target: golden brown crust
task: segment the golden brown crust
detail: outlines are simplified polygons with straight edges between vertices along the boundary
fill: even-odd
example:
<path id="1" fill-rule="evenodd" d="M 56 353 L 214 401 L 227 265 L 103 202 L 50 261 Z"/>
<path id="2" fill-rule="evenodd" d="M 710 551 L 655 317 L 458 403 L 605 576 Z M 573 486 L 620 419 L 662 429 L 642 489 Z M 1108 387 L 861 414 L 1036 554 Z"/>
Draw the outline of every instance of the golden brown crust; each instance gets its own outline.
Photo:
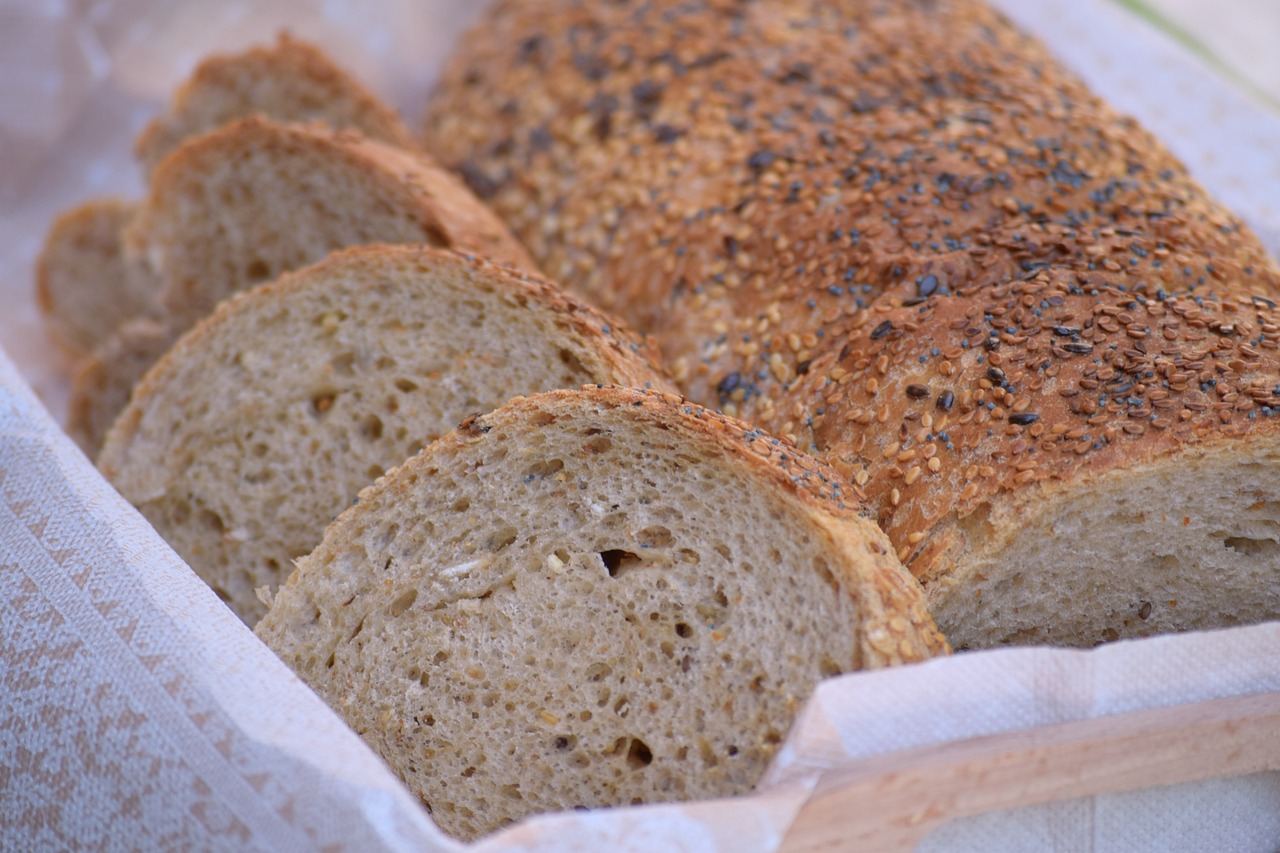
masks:
<path id="1" fill-rule="evenodd" d="M 369 137 L 398 147 L 415 148 L 415 141 L 397 114 L 340 67 L 319 47 L 281 31 L 274 46 L 256 46 L 236 54 L 216 54 L 206 58 L 174 93 L 168 113 L 152 120 L 135 141 L 135 155 L 148 172 L 187 136 L 212 128 L 251 112 L 266 111 L 278 120 L 303 121 L 319 120 L 331 125 L 352 126 Z M 271 97 L 271 103 L 261 103 L 263 97 Z M 280 94 L 289 96 L 283 100 L 275 100 Z"/>
<path id="2" fill-rule="evenodd" d="M 997 496 L 1011 506 L 1043 500 L 1053 489 L 1080 488 L 1087 473 L 1139 466 L 1191 446 L 1258 436 L 1280 429 L 1280 313 L 1270 299 L 1187 294 L 1147 296 L 1055 269 L 1003 284 L 971 287 L 908 307 L 888 297 L 855 318 L 835 348 L 814 359 L 808 373 L 786 391 L 769 426 L 796 435 L 799 444 L 823 456 L 870 495 L 877 518 L 912 572 L 927 584 L 954 568 L 957 520 Z"/>
<path id="3" fill-rule="evenodd" d="M 1280 272 L 1254 237 L 1203 192 L 1164 148 L 1131 120 L 1116 114 L 995 13 L 977 2 L 823 2 L 800 0 L 763 4 L 659 2 L 602 4 L 564 0 L 507 0 L 465 41 L 429 107 L 427 147 L 462 174 L 511 224 L 549 275 L 655 333 L 681 384 L 694 399 L 748 416 L 768 415 L 778 392 L 828 346 L 830 332 L 883 292 L 907 298 L 1006 280 L 1048 266 L 1146 290 L 1280 293 Z"/>

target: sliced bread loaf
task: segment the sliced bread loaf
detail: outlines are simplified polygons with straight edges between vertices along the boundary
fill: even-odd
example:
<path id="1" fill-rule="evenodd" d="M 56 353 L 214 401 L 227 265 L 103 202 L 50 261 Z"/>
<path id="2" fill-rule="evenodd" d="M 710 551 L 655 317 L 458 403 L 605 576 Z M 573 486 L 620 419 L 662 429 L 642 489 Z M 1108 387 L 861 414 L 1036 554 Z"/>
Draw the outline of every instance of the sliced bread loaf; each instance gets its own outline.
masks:
<path id="1" fill-rule="evenodd" d="M 369 243 L 425 244 L 468 251 L 531 269 L 531 262 L 506 229 L 461 183 L 419 155 L 373 142 L 351 132 L 333 132 L 315 126 L 287 125 L 251 117 L 183 143 L 154 173 L 150 192 L 129 228 L 130 251 L 148 258 L 162 280 L 160 326 L 148 328 L 145 341 L 125 329 L 119 338 L 103 345 L 72 390 L 71 417 L 79 442 L 93 449 L 147 366 L 143 353 L 158 353 L 227 296 L 324 257 L 330 250 Z"/>
<path id="2" fill-rule="evenodd" d="M 282 584 L 295 558 L 315 547 L 326 524 L 351 502 L 361 488 L 474 413 L 493 409 L 515 393 L 577 386 L 585 382 L 668 387 L 653 365 L 647 344 L 537 277 L 444 251 L 410 247 L 366 247 L 343 252 L 230 301 L 185 336 L 146 376 L 105 442 L 98 460 L 101 472 L 244 620 L 251 624 L 265 611 L 254 588 Z"/>
<path id="3" fill-rule="evenodd" d="M 150 319 L 134 319 L 124 323 L 79 364 L 73 378 L 65 428 L 68 434 L 91 459 L 97 456 L 108 430 L 128 402 L 136 383 L 165 352 L 174 341 L 174 333 L 162 321 Z"/>
<path id="4" fill-rule="evenodd" d="M 530 814 L 552 810 L 724 796 L 751 791 L 781 742 L 801 704 L 821 677 L 926 658 L 945 652 L 914 581 L 899 565 L 881 531 L 858 514 L 858 498 L 830 469 L 761 431 L 668 396 L 607 387 L 521 397 L 495 412 L 470 420 L 380 480 L 329 527 L 319 548 L 303 559 L 257 627 L 257 634 L 370 743 L 422 799 L 445 831 L 468 839 Z"/>
<path id="5" fill-rule="evenodd" d="M 205 59 L 175 93 L 167 112 L 151 121 L 136 140 L 134 153 L 147 174 L 184 139 L 257 112 L 279 121 L 320 122 L 334 128 L 352 128 L 373 139 L 404 148 L 415 148 L 414 140 L 397 114 L 339 66 L 319 47 L 281 32 L 274 46 L 260 46 L 235 54 L 218 54 Z"/>
<path id="6" fill-rule="evenodd" d="M 334 249 L 375 242 L 421 244 L 470 252 L 527 269 L 534 265 L 503 224 L 457 180 L 424 156 L 370 140 L 354 132 L 275 122 L 251 116 L 186 141 L 154 171 L 147 199 L 125 235 L 131 247 L 146 255 L 165 282 L 159 299 L 169 318 L 181 330 L 196 321 L 229 295 L 321 258 Z"/>
<path id="7" fill-rule="evenodd" d="M 140 259 L 127 259 L 122 250 L 122 232 L 134 214 L 136 205 L 118 198 L 92 200 L 60 215 L 51 226 L 36 267 L 36 290 L 37 302 L 57 342 L 74 355 L 83 356 L 98 347 L 126 320 L 159 315 L 158 293 L 161 281 Z"/>

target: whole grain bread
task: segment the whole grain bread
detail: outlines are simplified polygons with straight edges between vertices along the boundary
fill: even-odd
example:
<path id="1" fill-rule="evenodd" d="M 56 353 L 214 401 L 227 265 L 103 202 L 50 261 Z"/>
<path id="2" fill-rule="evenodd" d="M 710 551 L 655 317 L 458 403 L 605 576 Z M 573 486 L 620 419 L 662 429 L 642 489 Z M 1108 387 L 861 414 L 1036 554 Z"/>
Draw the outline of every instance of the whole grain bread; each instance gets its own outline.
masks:
<path id="1" fill-rule="evenodd" d="M 88 457 L 95 458 L 110 427 L 129 401 L 135 385 L 150 367 L 157 362 L 174 341 L 175 335 L 170 327 L 159 319 L 133 319 L 123 323 L 87 357 L 79 363 L 72 380 L 65 430 Z"/>
<path id="2" fill-rule="evenodd" d="M 158 162 L 182 141 L 236 119 L 259 113 L 278 121 L 317 121 L 336 129 L 351 128 L 391 145 L 412 148 L 416 145 L 398 116 L 316 46 L 281 33 L 275 46 L 255 47 L 237 54 L 215 55 L 205 60 L 176 92 L 167 112 L 153 120 L 136 140 L 136 155 L 148 176 Z M 125 320 L 156 316 L 160 280 L 144 259 L 124 254 L 121 236 L 132 220 L 137 205 L 118 199 L 92 200 L 58 217 L 51 227 L 37 266 L 37 300 L 57 341 L 75 355 L 85 356 L 104 343 Z"/>
<path id="3" fill-rule="evenodd" d="M 826 675 L 932 657 L 947 649 L 923 607 L 918 586 L 898 565 L 882 533 L 858 514 L 858 498 L 830 469 L 757 429 L 668 396 L 607 387 L 523 397 L 492 413 L 468 421 L 361 493 L 282 588 L 255 632 L 378 751 L 449 833 L 469 839 L 534 812 L 733 795 L 752 790 L 813 686 Z"/>
<path id="4" fill-rule="evenodd" d="M 368 137 L 397 147 L 414 148 L 416 143 L 398 115 L 317 46 L 281 32 L 273 46 L 257 46 L 235 54 L 215 54 L 202 61 L 187 80 L 176 91 L 166 112 L 151 121 L 136 140 L 135 155 L 147 174 L 183 140 L 258 112 L 280 122 L 321 122 L 335 129 L 353 128 Z"/>
<path id="5" fill-rule="evenodd" d="M 147 258 L 162 281 L 160 327 L 149 328 L 144 341 L 122 328 L 120 338 L 104 343 L 73 388 L 71 406 L 73 430 L 84 448 L 95 448 L 102 439 L 101 428 L 110 422 L 147 366 L 142 352 L 162 353 L 179 335 L 226 297 L 323 257 L 336 248 L 373 243 L 423 244 L 471 252 L 532 270 L 532 263 L 504 226 L 461 183 L 421 155 L 379 144 L 349 131 L 335 132 L 316 126 L 288 125 L 251 116 L 185 142 L 153 173 L 150 191 L 127 231 L 128 251 Z"/>
<path id="6" fill-rule="evenodd" d="M 84 356 L 99 346 L 126 320 L 157 316 L 160 281 L 141 259 L 124 257 L 121 233 L 134 214 L 136 205 L 118 198 L 93 199 L 57 217 L 50 228 L 36 266 L 36 301 L 56 341 L 73 355 Z"/>
<path id="7" fill-rule="evenodd" d="M 653 352 L 644 341 L 536 277 L 481 260 L 427 248 L 374 246 L 347 250 L 227 302 L 185 336 L 145 377 L 107 438 L 98 459 L 101 472 L 250 626 L 266 611 L 254 589 L 282 584 L 296 558 L 316 546 L 327 523 L 351 502 L 361 488 L 474 413 L 491 410 L 516 393 L 577 386 L 585 382 L 671 387 L 652 364 Z"/>
<path id="8" fill-rule="evenodd" d="M 510 222 L 548 273 L 655 334 L 685 393 L 797 440 L 864 486 L 895 547 L 927 588 L 941 626 L 959 647 L 1014 642 L 1089 644 L 1162 630 L 1211 627 L 1280 616 L 1280 511 L 1275 485 L 1276 346 L 1280 270 L 1246 226 L 1206 195 L 1165 148 L 1131 120 L 1117 114 L 994 11 L 972 0 L 758 4 L 578 3 L 567 0 L 507 0 L 496 5 L 465 42 L 432 99 L 426 126 L 428 148 L 463 175 Z"/>

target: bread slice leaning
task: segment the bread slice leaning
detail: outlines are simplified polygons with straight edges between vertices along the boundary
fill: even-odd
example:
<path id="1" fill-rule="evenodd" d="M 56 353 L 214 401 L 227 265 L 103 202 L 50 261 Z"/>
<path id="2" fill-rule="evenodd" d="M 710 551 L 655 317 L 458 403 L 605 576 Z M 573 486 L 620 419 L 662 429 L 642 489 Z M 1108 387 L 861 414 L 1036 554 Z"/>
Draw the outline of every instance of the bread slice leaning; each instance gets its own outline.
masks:
<path id="1" fill-rule="evenodd" d="M 461 183 L 423 157 L 345 132 L 332 132 L 316 126 L 280 124 L 253 116 L 190 140 L 178 148 L 153 175 L 151 189 L 128 231 L 128 250 L 148 258 L 163 282 L 159 297 L 166 340 L 156 341 L 154 328 L 143 342 L 121 328 L 121 339 L 105 342 L 94 356 L 93 381 L 76 382 L 71 398 L 72 428 L 80 445 L 91 452 L 102 443 L 101 425 L 109 424 L 146 368 L 140 344 L 157 354 L 224 298 L 322 258 L 334 249 L 373 243 L 423 244 L 467 251 L 532 270 L 532 264 L 502 224 Z M 95 412 L 93 419 L 79 418 L 81 412 Z"/>
<path id="2" fill-rule="evenodd" d="M 315 547 L 326 524 L 351 502 L 361 488 L 474 413 L 491 410 L 516 393 L 577 386 L 587 381 L 668 387 L 652 363 L 647 344 L 542 280 L 506 268 L 444 251 L 409 247 L 366 247 L 341 253 L 229 302 L 182 339 L 146 376 L 105 442 L 98 463 L 103 474 L 249 625 L 266 612 L 254 588 L 282 584 L 296 558 Z"/>
<path id="3" fill-rule="evenodd" d="M 38 304 L 56 341 L 73 355 L 84 356 L 106 341 L 126 319 L 158 316 L 160 280 L 140 258 L 125 258 L 121 234 L 135 213 L 136 204 L 115 198 L 94 199 L 58 216 L 50 228 L 36 266 L 36 295 Z"/>
<path id="4" fill-rule="evenodd" d="M 334 128 L 352 128 L 371 138 L 404 148 L 416 148 L 411 134 L 396 113 L 332 60 L 321 48 L 282 32 L 273 46 L 257 46 L 236 54 L 216 54 L 205 59 L 176 91 L 166 112 L 152 120 L 135 141 L 135 154 L 145 173 L 150 174 L 162 159 L 182 141 L 236 119 L 260 112 L 278 121 L 305 122 L 318 121 Z"/>
<path id="5" fill-rule="evenodd" d="M 553 810 L 734 795 L 753 789 L 800 707 L 819 679 L 852 670 L 920 660 L 945 652 L 915 583 L 896 560 L 882 532 L 858 514 L 858 498 L 830 469 L 754 428 L 685 402 L 675 395 L 589 387 L 516 399 L 497 411 L 468 421 L 380 480 L 328 528 L 320 547 L 303 559 L 256 629 L 259 636 L 371 744 L 424 802 L 444 831 L 469 839 L 530 814 Z"/>

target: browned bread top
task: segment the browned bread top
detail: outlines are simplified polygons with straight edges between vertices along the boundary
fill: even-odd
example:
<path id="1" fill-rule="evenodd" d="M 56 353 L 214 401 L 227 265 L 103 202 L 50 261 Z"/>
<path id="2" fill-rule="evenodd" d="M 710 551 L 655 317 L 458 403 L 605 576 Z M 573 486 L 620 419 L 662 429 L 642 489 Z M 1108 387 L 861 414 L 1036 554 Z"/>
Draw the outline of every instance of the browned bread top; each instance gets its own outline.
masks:
<path id="1" fill-rule="evenodd" d="M 498 4 L 460 49 L 434 97 L 426 126 L 428 148 L 463 175 L 508 220 L 549 274 L 654 331 L 682 386 L 696 399 L 750 415 L 765 408 L 827 344 L 828 328 L 884 292 L 906 299 L 1002 281 L 1050 266 L 1146 293 L 1200 290 L 1280 294 L 1280 272 L 1255 238 L 1199 188 L 1167 150 L 1130 119 L 1118 115 L 997 14 L 977 2 L 825 2 L 794 0 L 764 4 L 656 2 L 603 4 L 560 0 L 510 0 Z"/>
<path id="2" fill-rule="evenodd" d="M 184 139 L 212 129 L 232 120 L 260 111 L 278 121 L 320 121 L 334 128 L 351 127 L 371 138 L 404 148 L 415 148 L 414 141 L 398 115 L 340 67 L 321 48 L 281 32 L 275 45 L 253 47 L 235 54 L 217 54 L 207 57 L 175 92 L 167 112 L 151 121 L 135 141 L 135 153 L 147 174 Z"/>

